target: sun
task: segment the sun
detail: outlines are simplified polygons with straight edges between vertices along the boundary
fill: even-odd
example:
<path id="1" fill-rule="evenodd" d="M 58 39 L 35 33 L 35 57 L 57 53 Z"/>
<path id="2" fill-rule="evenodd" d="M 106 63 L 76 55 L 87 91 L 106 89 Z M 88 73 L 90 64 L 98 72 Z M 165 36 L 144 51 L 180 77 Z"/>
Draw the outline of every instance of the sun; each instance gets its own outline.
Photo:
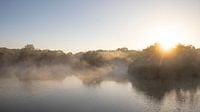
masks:
<path id="1" fill-rule="evenodd" d="M 153 27 L 148 35 L 149 39 L 149 43 L 151 44 L 155 43 L 159 43 L 160 45 L 162 50 L 167 52 L 168 51 L 169 51 L 177 45 L 177 44 L 182 43 L 184 44 L 185 42 L 185 38 L 183 38 L 184 36 L 184 30 L 183 30 L 179 27 L 171 25 L 172 26 L 163 26 L 165 25 L 158 27 L 154 28 Z"/>
<path id="2" fill-rule="evenodd" d="M 177 41 L 172 38 L 161 38 L 157 41 L 160 45 L 162 50 L 167 52 L 168 51 L 169 51 L 173 48 L 178 44 L 178 41 Z"/>

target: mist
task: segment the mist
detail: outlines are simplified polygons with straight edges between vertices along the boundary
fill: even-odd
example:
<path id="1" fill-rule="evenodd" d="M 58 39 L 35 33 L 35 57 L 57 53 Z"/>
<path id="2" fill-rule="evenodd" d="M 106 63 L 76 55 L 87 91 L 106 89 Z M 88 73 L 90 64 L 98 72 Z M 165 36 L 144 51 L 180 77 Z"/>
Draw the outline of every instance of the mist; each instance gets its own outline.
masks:
<path id="1" fill-rule="evenodd" d="M 39 112 L 44 109 L 50 111 L 58 110 L 62 111 L 78 109 L 77 111 L 98 111 L 97 107 L 107 108 L 106 110 L 111 110 L 114 108 L 107 103 L 103 104 L 97 102 L 111 101 L 114 104 L 119 105 L 115 107 L 122 111 L 132 110 L 144 112 L 143 107 L 135 106 L 133 108 L 132 103 L 127 103 L 131 94 L 134 98 L 138 97 L 137 103 L 142 96 L 142 103 L 149 101 L 152 102 L 154 106 L 161 106 L 173 96 L 175 101 L 182 101 L 183 98 L 189 102 L 194 102 L 185 105 L 195 106 L 199 100 L 198 93 L 199 95 L 200 65 L 200 50 L 190 45 L 184 45 L 180 44 L 175 47 L 169 52 L 165 52 L 161 49 L 160 44 L 156 43 L 140 51 L 134 50 L 130 50 L 126 48 L 119 48 L 115 50 L 100 50 L 75 53 L 65 53 L 59 50 L 41 50 L 34 47 L 33 45 L 29 44 L 20 49 L 16 49 L 0 48 L 0 79 L 10 84 L 5 87 L 6 83 L 2 82 L 3 94 L 8 90 L 7 94 L 19 95 L 24 94 L 36 96 L 33 101 L 41 97 L 40 94 L 46 96 L 50 95 L 52 97 L 45 97 L 48 103 L 39 101 L 36 103 L 29 101 L 30 105 L 23 102 L 20 100 L 11 100 L 17 104 L 19 104 L 16 101 L 20 102 L 24 105 L 13 107 L 14 110 L 20 110 L 28 109 L 35 110 L 31 107 L 37 106 Z M 92 101 L 86 97 L 94 97 L 92 105 L 94 105 L 89 107 L 84 103 Z M 1 105 L 5 105 L 3 109 L 9 110 L 10 105 L 0 101 Z M 49 105 L 56 105 L 56 109 L 49 108 Z M 128 98 L 127 100 L 119 99 L 123 93 L 124 94 L 123 98 Z M 125 105 L 123 104 L 130 105 L 129 107 L 118 108 L 119 107 Z M 99 98 L 96 96 L 108 93 Z M 65 85 L 61 90 L 59 89 L 61 85 Z M 149 105 L 141 104 L 149 107 L 150 108 L 154 108 Z M 50 91 L 45 90 L 48 88 L 54 89 Z M 41 103 L 45 104 L 45 106 L 38 106 Z M 54 103 L 55 99 L 60 105 Z M 70 99 L 72 100 L 63 100 L 64 98 Z M 8 88 L 13 88 L 13 92 Z M 79 97 L 79 99 L 73 98 L 75 97 Z M 67 103 L 67 107 L 63 105 Z M 158 111 L 161 107 L 157 107 Z M 11 84 L 15 87 L 10 87 Z M 90 107 L 91 110 L 86 110 Z M 61 96 L 62 99 L 58 100 Z"/>
<path id="2" fill-rule="evenodd" d="M 155 97 L 158 100 L 162 99 L 169 92 L 173 90 L 180 93 L 180 90 L 195 90 L 199 87 L 200 69 L 200 50 L 190 45 L 188 46 L 183 45 L 179 44 L 174 48 L 172 49 L 171 53 L 164 54 L 160 48 L 159 44 L 157 43 L 141 51 L 131 50 L 126 49 L 128 48 L 119 48 L 115 50 L 101 50 L 84 52 L 80 52 L 75 54 L 70 53 L 65 53 L 61 51 L 41 50 L 34 48 L 34 46 L 30 44 L 21 49 L 16 49 L 0 48 L 0 78 L 6 78 L 10 77 L 12 78 L 16 78 L 21 81 L 42 80 L 49 80 L 61 82 L 67 77 L 74 76 L 80 80 L 84 86 L 99 86 L 102 82 L 107 81 L 113 81 L 119 83 L 131 83 L 133 88 L 145 93 L 146 95 Z"/>
<path id="3" fill-rule="evenodd" d="M 67 54 L 61 51 L 57 51 L 43 50 L 35 49 L 33 45 L 29 44 L 24 47 L 25 48 L 20 49 L 16 49 L 0 48 L 0 76 L 1 78 L 6 77 L 14 77 L 20 80 L 54 80 L 60 81 L 64 80 L 68 76 L 75 76 L 81 80 L 82 80 L 83 84 L 90 85 L 98 84 L 102 81 L 107 80 L 115 80 L 120 82 L 124 82 L 127 78 L 127 73 L 128 65 L 132 57 L 129 55 L 135 55 L 138 53 L 135 51 L 129 51 L 123 48 L 115 51 L 106 51 L 102 50 L 76 53 L 77 54 L 67 53 Z"/>

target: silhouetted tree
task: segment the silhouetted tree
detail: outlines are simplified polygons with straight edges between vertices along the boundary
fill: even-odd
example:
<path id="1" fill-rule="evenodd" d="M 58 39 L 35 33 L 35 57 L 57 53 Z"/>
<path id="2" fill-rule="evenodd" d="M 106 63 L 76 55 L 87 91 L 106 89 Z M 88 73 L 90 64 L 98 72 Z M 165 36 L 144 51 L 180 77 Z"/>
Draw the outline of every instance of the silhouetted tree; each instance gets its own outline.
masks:
<path id="1" fill-rule="evenodd" d="M 200 66 L 200 60 L 199 56 L 200 56 L 196 49 L 192 46 L 191 45 L 187 46 L 181 45 L 181 44 L 176 46 L 173 50 L 172 48 L 172 54 L 165 56 L 160 48 L 159 44 L 155 44 L 155 45 L 149 47 L 141 52 L 141 56 L 134 61 L 129 66 L 128 72 L 134 77 L 140 78 L 143 79 L 173 79 L 177 80 L 178 79 L 193 78 L 200 77 L 200 70 L 199 72 Z"/>
<path id="2" fill-rule="evenodd" d="M 128 50 L 128 48 L 124 47 L 122 48 L 118 48 L 117 51 L 127 52 Z"/>

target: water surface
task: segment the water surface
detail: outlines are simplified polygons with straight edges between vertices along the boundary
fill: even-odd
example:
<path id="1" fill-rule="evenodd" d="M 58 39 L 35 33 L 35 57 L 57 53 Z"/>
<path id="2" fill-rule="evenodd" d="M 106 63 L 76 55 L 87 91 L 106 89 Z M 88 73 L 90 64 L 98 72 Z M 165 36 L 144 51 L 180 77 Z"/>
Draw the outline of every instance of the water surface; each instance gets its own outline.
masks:
<path id="1" fill-rule="evenodd" d="M 141 89 L 136 86 L 132 82 L 128 81 L 121 82 L 112 80 L 104 80 L 100 82 L 96 83 L 92 82 L 91 84 L 85 84 L 84 81 L 77 77 L 72 75 L 66 77 L 61 80 L 23 80 L 16 77 L 6 77 L 0 78 L 0 112 L 42 112 L 46 111 L 51 112 L 200 112 L 200 92 L 198 87 L 194 89 L 172 89 L 168 91 L 163 90 L 162 95 L 163 96 L 159 96 L 159 91 L 153 91 L 156 94 L 148 94 L 152 92 L 152 91 L 147 89 Z M 156 97 L 157 94 L 159 97 Z"/>

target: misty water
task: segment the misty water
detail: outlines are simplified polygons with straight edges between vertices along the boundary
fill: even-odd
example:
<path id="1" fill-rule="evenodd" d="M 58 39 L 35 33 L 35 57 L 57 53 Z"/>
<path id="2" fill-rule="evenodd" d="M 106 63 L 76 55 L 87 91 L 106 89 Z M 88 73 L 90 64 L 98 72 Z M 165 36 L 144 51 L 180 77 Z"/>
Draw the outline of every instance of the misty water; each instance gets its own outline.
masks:
<path id="1" fill-rule="evenodd" d="M 128 80 L 124 81 L 108 80 L 103 80 L 99 82 L 96 79 L 91 82 L 85 82 L 79 77 L 72 75 L 70 75 L 65 77 L 56 79 L 38 79 L 30 80 L 21 79 L 17 77 L 0 77 L 0 112 L 42 112 L 46 111 L 51 112 L 181 112 L 200 112 L 200 91 L 198 87 L 194 89 L 183 89 L 179 88 L 179 90 L 173 89 L 169 91 L 162 90 L 160 91 L 148 90 L 140 89 Z M 159 95 L 159 93 L 165 94 L 161 98 Z M 155 96 L 158 95 L 158 97 Z"/>

